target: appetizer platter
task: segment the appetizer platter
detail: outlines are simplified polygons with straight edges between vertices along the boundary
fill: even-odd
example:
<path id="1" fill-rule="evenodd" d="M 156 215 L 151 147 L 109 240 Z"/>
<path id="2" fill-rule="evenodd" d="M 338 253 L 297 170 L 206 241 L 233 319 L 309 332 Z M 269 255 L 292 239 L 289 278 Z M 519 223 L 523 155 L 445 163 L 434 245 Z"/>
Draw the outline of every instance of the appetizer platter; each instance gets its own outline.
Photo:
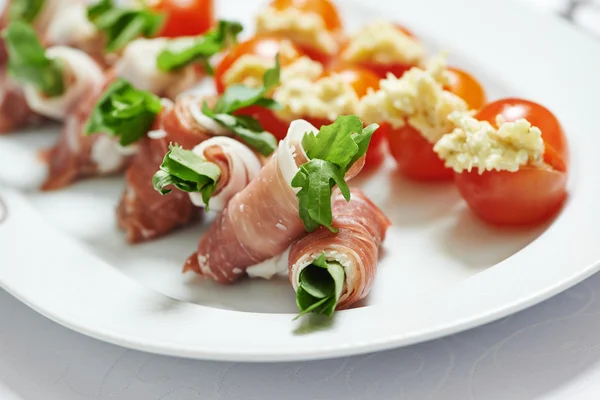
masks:
<path id="1" fill-rule="evenodd" d="M 591 204 L 600 184 L 580 173 L 591 168 L 596 138 L 590 135 L 592 110 L 586 99 L 600 81 L 588 71 L 599 62 L 597 45 L 557 22 L 512 5 L 505 7 L 475 0 L 406 2 L 380 1 L 367 7 L 359 1 L 281 0 L 262 2 L 193 0 L 185 5 L 167 0 L 140 5 L 105 0 L 89 3 L 78 0 L 8 1 L 1 19 L 0 168 L 0 285 L 44 315 L 85 334 L 136 349 L 189 357 L 245 361 L 314 359 L 360 353 L 410 344 L 466 329 L 515 312 L 569 287 L 597 270 L 600 251 L 594 243 L 600 236 L 600 215 Z M 479 18 L 484 12 L 506 17 L 518 27 L 534 17 L 540 28 L 534 36 L 524 27 L 498 36 Z M 569 61 L 539 45 L 548 37 L 569 37 Z M 559 87 L 551 84 L 557 75 L 566 82 Z"/>

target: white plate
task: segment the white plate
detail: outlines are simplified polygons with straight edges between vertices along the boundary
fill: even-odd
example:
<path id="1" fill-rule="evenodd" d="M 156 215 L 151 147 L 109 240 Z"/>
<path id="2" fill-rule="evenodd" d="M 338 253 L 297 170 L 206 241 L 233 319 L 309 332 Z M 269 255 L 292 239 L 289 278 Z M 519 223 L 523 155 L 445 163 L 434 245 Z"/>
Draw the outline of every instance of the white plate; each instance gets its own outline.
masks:
<path id="1" fill-rule="evenodd" d="M 407 24 L 434 49 L 451 49 L 452 63 L 465 67 L 484 82 L 492 98 L 509 95 L 523 96 L 538 100 L 555 111 L 567 130 L 571 146 L 570 197 L 563 211 L 551 225 L 533 230 L 496 230 L 479 223 L 465 207 L 452 185 L 421 185 L 405 182 L 386 170 L 363 183 L 368 194 L 388 213 L 394 224 L 385 243 L 375 287 L 361 307 L 337 313 L 332 320 L 308 319 L 292 322 L 295 309 L 293 292 L 288 282 L 248 281 L 226 288 L 179 273 L 182 262 L 194 248 L 203 229 L 197 225 L 160 241 L 133 247 L 127 246 L 115 226 L 114 208 L 123 186 L 119 178 L 85 182 L 60 192 L 43 195 L 34 189 L 44 170 L 35 162 L 34 149 L 51 142 L 55 137 L 46 131 L 0 137 L 0 180 L 6 184 L 0 190 L 9 214 L 0 227 L 0 285 L 39 312 L 70 328 L 102 340 L 145 351 L 195 358 L 243 361 L 303 360 L 349 355 L 407 345 L 477 326 L 530 306 L 577 283 L 597 270 L 600 257 L 599 165 L 598 98 L 600 91 L 600 48 L 589 39 L 550 16 L 540 15 L 510 1 L 452 0 L 383 0 L 368 2 L 344 0 L 340 6 L 349 29 L 376 17 L 395 18 Z M 261 5 L 241 0 L 227 0 L 222 15 L 251 23 L 250 17 Z"/>

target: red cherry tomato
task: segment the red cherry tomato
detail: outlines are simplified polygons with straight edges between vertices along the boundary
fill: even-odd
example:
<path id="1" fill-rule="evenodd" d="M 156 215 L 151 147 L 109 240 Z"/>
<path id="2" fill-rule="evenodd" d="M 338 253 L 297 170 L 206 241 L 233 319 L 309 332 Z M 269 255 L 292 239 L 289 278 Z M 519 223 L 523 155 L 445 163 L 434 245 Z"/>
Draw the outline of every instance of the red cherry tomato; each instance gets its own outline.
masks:
<path id="1" fill-rule="evenodd" d="M 339 40 L 343 29 L 343 25 L 338 12 L 334 4 L 329 0 L 273 0 L 270 5 L 278 10 L 285 10 L 289 8 L 295 8 L 305 13 L 315 14 L 319 16 L 323 19 L 326 29 L 335 36 Z M 298 44 L 304 53 L 308 57 L 325 65 L 331 61 L 331 55 L 325 54 L 316 49 L 304 45 Z"/>
<path id="2" fill-rule="evenodd" d="M 300 49 L 285 39 L 267 36 L 259 36 L 240 43 L 230 50 L 215 69 L 215 82 L 218 93 L 223 93 L 225 89 L 223 80 L 223 76 L 228 69 L 240 58 L 245 55 L 255 55 L 267 59 L 274 59 L 279 52 L 279 61 L 282 66 L 288 65 L 303 55 Z M 283 46 L 292 45 L 292 51 L 281 51 Z"/>
<path id="3" fill-rule="evenodd" d="M 559 156 L 566 162 L 568 162 L 568 149 L 567 140 L 562 127 L 555 115 L 545 107 L 541 105 L 528 100 L 513 98 L 508 98 L 495 101 L 486 105 L 478 114 L 477 118 L 481 120 L 486 120 L 496 127 L 496 118 L 499 114 L 506 122 L 512 122 L 521 118 L 527 119 L 532 125 L 537 127 L 541 130 L 543 139 L 554 149 L 558 152 Z"/>
<path id="4" fill-rule="evenodd" d="M 523 167 L 516 172 L 500 171 L 487 171 L 480 175 L 476 171 L 459 173 L 455 174 L 455 181 L 462 196 L 476 215 L 486 222 L 496 225 L 528 225 L 543 222 L 554 215 L 560 208 L 566 196 L 566 189 L 567 173 L 549 168 L 545 169 L 530 167 Z"/>
<path id="5" fill-rule="evenodd" d="M 210 29 L 214 23 L 214 5 L 213 0 L 159 0 L 150 6 L 152 9 L 166 14 L 166 20 L 158 36 L 167 37 L 192 36 L 199 35 Z"/>
<path id="6" fill-rule="evenodd" d="M 555 116 L 545 108 L 532 102 L 515 99 L 508 99 L 492 103 L 484 107 L 474 118 L 486 120 L 495 125 L 495 116 L 501 114 L 508 122 L 521 118 L 526 118 L 536 126 L 540 127 L 545 142 L 544 167 L 524 166 L 516 172 L 500 171 L 485 171 L 481 175 L 476 171 L 455 174 L 455 181 L 462 196 L 472 209 L 481 219 L 495 225 L 528 225 L 543 222 L 553 216 L 560 208 L 566 196 L 567 169 L 563 156 L 567 149 L 567 143 L 559 123 Z"/>
<path id="7" fill-rule="evenodd" d="M 448 67 L 449 84 L 444 88 L 447 90 L 464 99 L 469 106 L 470 109 L 477 110 L 481 109 L 486 103 L 486 95 L 482 85 L 471 75 L 465 71 L 454 67 Z"/>
<path id="8" fill-rule="evenodd" d="M 408 178 L 416 180 L 431 181 L 449 180 L 453 178 L 453 171 L 445 167 L 444 163 L 433 150 L 433 144 L 426 140 L 418 130 L 408 124 L 400 128 L 388 130 L 388 139 L 390 152 L 396 161 L 399 171 Z M 450 68 L 451 83 L 445 89 L 463 98 L 472 109 L 479 109 L 485 102 L 485 93 L 483 87 L 468 73 L 455 68 Z"/>
<path id="9" fill-rule="evenodd" d="M 453 179 L 453 170 L 445 167 L 444 163 L 433 150 L 433 144 L 423 137 L 420 132 L 408 124 L 403 127 L 388 130 L 388 139 L 390 152 L 396 161 L 398 170 L 405 176 L 411 179 L 425 181 L 448 180 Z"/>
<path id="10" fill-rule="evenodd" d="M 340 76 L 343 80 L 351 85 L 358 96 L 360 98 L 367 94 L 369 89 L 378 89 L 380 80 L 377 75 L 366 69 L 354 66 L 348 66 L 340 65 L 329 69 L 326 73 L 327 75 L 336 74 Z"/>
<path id="11" fill-rule="evenodd" d="M 385 79 L 388 73 L 392 73 L 395 77 L 400 77 L 407 71 L 416 65 L 403 63 L 391 64 L 381 64 L 373 62 L 364 62 L 359 64 L 360 67 L 367 69 L 374 73 L 381 79 Z M 404 27 L 400 25 L 396 24 L 396 28 L 412 38 L 416 38 L 409 30 Z M 348 42 L 346 42 L 344 47 L 348 45 Z M 343 53 L 343 47 L 342 50 Z"/>
<path id="12" fill-rule="evenodd" d="M 332 32 L 342 29 L 342 23 L 335 5 L 330 0 L 273 0 L 270 5 L 276 9 L 281 11 L 290 8 L 295 8 L 305 13 L 311 13 L 320 16 L 323 20 L 327 29 Z"/>

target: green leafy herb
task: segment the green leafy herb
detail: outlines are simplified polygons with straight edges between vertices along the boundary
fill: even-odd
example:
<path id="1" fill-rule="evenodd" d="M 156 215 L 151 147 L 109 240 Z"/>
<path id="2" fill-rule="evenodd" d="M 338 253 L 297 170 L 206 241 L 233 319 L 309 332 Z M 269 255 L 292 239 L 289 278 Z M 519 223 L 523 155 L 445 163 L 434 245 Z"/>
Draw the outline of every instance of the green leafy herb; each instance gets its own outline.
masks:
<path id="1" fill-rule="evenodd" d="M 204 102 L 202 112 L 207 116 L 211 118 L 221 125 L 225 127 L 241 139 L 246 144 L 265 156 L 272 154 L 276 147 L 277 141 L 272 134 L 264 130 L 259 122 L 250 116 L 244 115 L 235 115 L 224 113 L 215 114 Z"/>
<path id="2" fill-rule="evenodd" d="M 26 23 L 21 21 L 16 21 L 9 24 L 7 28 L 3 31 L 3 37 L 5 42 L 8 55 L 8 71 L 15 80 L 32 85 L 41 92 L 50 97 L 61 95 L 64 91 L 64 86 L 63 67 L 59 60 L 48 58 L 45 53 L 45 50 L 32 27 Z"/>
<path id="3" fill-rule="evenodd" d="M 204 159 L 204 158 L 189 150 L 185 150 L 178 146 L 174 146 L 170 145 L 168 153 L 165 156 L 159 171 L 156 172 L 152 181 L 155 189 L 164 195 L 170 193 L 172 189 L 166 189 L 167 186 L 172 185 L 178 189 L 185 192 L 201 192 L 203 201 L 208 209 L 209 200 L 216 188 L 217 183 L 220 177 L 221 171 L 217 165 Z"/>
<path id="4" fill-rule="evenodd" d="M 295 319 L 308 313 L 316 313 L 331 316 L 334 312 L 342 292 L 345 278 L 344 269 L 338 262 L 327 262 L 323 252 L 313 263 L 302 270 L 299 277 L 299 285 L 296 294 L 296 301 L 300 312 Z"/>
<path id="5" fill-rule="evenodd" d="M 255 105 L 277 110 L 280 106 L 277 102 L 270 98 L 266 97 L 268 92 L 280 83 L 280 66 L 278 55 L 275 60 L 275 66 L 265 71 L 263 78 L 263 86 L 258 88 L 253 88 L 239 84 L 229 86 L 221 97 L 220 97 L 212 111 L 216 114 L 222 114 L 220 113 L 230 114 L 243 108 Z"/>
<path id="6" fill-rule="evenodd" d="M 22 21 L 30 23 L 33 22 L 41 10 L 44 4 L 44 0 L 11 0 L 9 7 L 9 21 Z"/>
<path id="7" fill-rule="evenodd" d="M 86 124 L 85 129 L 86 134 L 105 133 L 119 138 L 120 144 L 124 146 L 131 144 L 140 139 L 150 128 L 156 116 L 161 110 L 160 98 L 149 92 L 136 89 L 127 81 L 123 79 L 118 79 L 108 87 L 94 108 Z"/>
<path id="8" fill-rule="evenodd" d="M 301 189 L 297 194 L 299 201 L 299 214 L 304 223 L 305 229 L 310 233 L 322 225 L 334 232 L 338 231 L 331 225 L 333 219 L 331 205 L 331 198 L 333 187 L 337 185 L 346 200 L 350 202 L 350 192 L 344 177 L 353 164 L 366 153 L 370 140 L 378 125 L 372 124 L 363 129 L 363 124 L 357 116 L 351 115 L 349 116 L 339 116 L 332 125 L 322 126 L 317 136 L 311 132 L 306 133 L 302 142 L 303 147 L 310 161 L 302 165 L 291 183 L 292 187 Z"/>
<path id="9" fill-rule="evenodd" d="M 272 154 L 277 144 L 275 137 L 270 133 L 264 130 L 260 123 L 252 117 L 247 115 L 234 115 L 235 112 L 250 106 L 258 106 L 271 109 L 277 109 L 280 105 L 273 99 L 266 97 L 267 93 L 274 87 L 279 84 L 280 74 L 280 66 L 278 56 L 274 67 L 266 71 L 263 77 L 263 86 L 259 88 L 252 88 L 242 85 L 233 85 L 228 87 L 212 109 L 204 102 L 202 111 L 203 113 L 231 131 L 249 146 L 266 156 Z"/>
<path id="10" fill-rule="evenodd" d="M 203 35 L 196 37 L 186 37 L 170 40 L 167 46 L 159 55 L 157 59 L 157 65 L 160 70 L 165 71 L 171 71 L 199 61 L 203 63 L 206 71 L 212 75 L 212 67 L 208 61 L 210 57 L 221 51 L 233 42 L 237 41 L 237 35 L 244 29 L 240 23 L 231 21 L 221 20 L 216 28 Z"/>
<path id="11" fill-rule="evenodd" d="M 331 204 L 331 197 L 333 188 L 336 184 L 340 189 L 346 200 L 350 201 L 350 190 L 344 178 L 344 173 L 339 167 L 332 163 L 321 159 L 313 159 L 301 166 L 300 169 L 291 182 L 292 187 L 298 187 L 302 189 L 296 194 L 299 200 L 299 214 L 304 223 L 305 228 L 308 232 L 312 232 L 322 225 L 327 227 L 333 232 L 337 232 L 337 229 L 331 226 L 333 218 Z"/>
<path id="12" fill-rule="evenodd" d="M 120 7 L 114 4 L 112 0 L 102 0 L 97 3 L 89 6 L 87 10 L 88 18 L 96 27 L 98 30 L 103 31 L 107 38 L 106 51 L 113 52 L 120 50 L 127 44 L 134 39 L 141 36 L 150 37 L 156 34 L 162 27 L 164 20 L 164 15 L 145 9 L 136 9 Z"/>

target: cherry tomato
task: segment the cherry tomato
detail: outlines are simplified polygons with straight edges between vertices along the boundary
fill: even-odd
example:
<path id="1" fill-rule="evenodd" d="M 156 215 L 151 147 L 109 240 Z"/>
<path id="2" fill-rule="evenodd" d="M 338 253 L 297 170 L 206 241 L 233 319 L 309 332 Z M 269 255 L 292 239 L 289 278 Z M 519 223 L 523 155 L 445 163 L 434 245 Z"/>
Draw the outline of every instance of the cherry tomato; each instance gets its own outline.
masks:
<path id="1" fill-rule="evenodd" d="M 289 8 L 295 8 L 305 13 L 315 14 L 319 16 L 323 19 L 326 29 L 336 37 L 336 39 L 340 40 L 343 25 L 335 5 L 329 0 L 273 0 L 270 5 L 278 10 L 285 10 Z M 306 56 L 325 65 L 331 61 L 331 55 L 325 54 L 316 49 L 306 46 L 298 44 Z"/>
<path id="2" fill-rule="evenodd" d="M 419 131 L 408 124 L 405 126 L 393 129 L 393 128 L 388 129 L 388 139 L 390 152 L 396 161 L 398 170 L 405 176 L 411 179 L 424 181 L 449 180 L 453 178 L 453 170 L 445 167 L 444 163 L 433 150 L 433 144 L 423 137 Z"/>
<path id="3" fill-rule="evenodd" d="M 478 114 L 476 118 L 490 122 L 494 126 L 496 126 L 496 118 L 499 114 L 506 122 L 512 122 L 521 118 L 527 119 L 532 125 L 537 127 L 541 130 L 543 139 L 556 151 L 565 162 L 568 162 L 568 149 L 567 140 L 562 127 L 555 115 L 545 107 L 541 105 L 528 100 L 513 98 L 506 98 L 487 104 Z"/>
<path id="4" fill-rule="evenodd" d="M 214 5 L 213 0 L 158 0 L 150 6 L 152 9 L 166 14 L 166 20 L 158 36 L 167 37 L 192 36 L 202 34 L 211 28 L 214 23 Z"/>
<path id="5" fill-rule="evenodd" d="M 546 165 L 539 167 L 528 166 L 522 167 L 516 172 L 500 171 L 485 171 L 481 175 L 476 171 L 455 174 L 455 181 L 462 196 L 477 216 L 489 223 L 497 225 L 528 225 L 543 222 L 554 215 L 560 208 L 567 195 L 566 191 L 567 171 L 564 158 L 567 153 L 567 142 L 560 124 L 555 116 L 543 106 L 526 100 L 518 99 L 504 99 L 489 104 L 480 110 L 475 118 L 488 121 L 496 127 L 496 116 L 500 115 L 508 122 L 524 117 L 541 129 L 545 144 L 544 161 Z"/>
<path id="6" fill-rule="evenodd" d="M 396 161 L 399 171 L 408 178 L 416 180 L 430 181 L 451 180 L 453 176 L 453 171 L 445 167 L 444 163 L 433 150 L 433 144 L 424 138 L 420 132 L 408 124 L 403 127 L 395 129 L 388 129 L 388 139 L 390 152 Z M 470 74 L 455 68 L 449 69 L 451 78 L 450 83 L 445 89 L 465 99 L 470 108 L 479 109 L 485 102 L 485 93 L 483 87 Z"/>
<path id="7" fill-rule="evenodd" d="M 402 63 L 392 64 L 381 64 L 373 62 L 364 62 L 359 64 L 360 67 L 367 69 L 374 73 L 381 79 L 385 79 L 388 73 L 392 73 L 395 77 L 400 77 L 407 71 L 416 65 Z M 409 30 L 402 26 L 396 23 L 396 28 L 412 38 L 416 38 Z M 347 46 L 349 42 L 345 42 L 345 46 Z M 343 53 L 343 47 L 342 50 Z"/>
<path id="8" fill-rule="evenodd" d="M 349 66 L 339 65 L 328 70 L 327 75 L 336 74 L 340 76 L 343 80 L 351 85 L 358 96 L 360 98 L 367 94 L 368 90 L 372 88 L 374 90 L 378 89 L 380 80 L 377 75 L 366 69 L 354 66 Z"/>
<path id="9" fill-rule="evenodd" d="M 303 55 L 301 50 L 286 39 L 267 36 L 259 36 L 240 43 L 230 50 L 215 69 L 215 82 L 218 93 L 223 93 L 225 89 L 223 80 L 223 76 L 228 69 L 240 58 L 245 55 L 254 55 L 273 60 L 279 52 L 279 59 L 282 66 L 288 65 Z M 281 51 L 285 45 L 287 51 Z"/>
<path id="10" fill-rule="evenodd" d="M 543 222 L 555 214 L 560 208 L 566 196 L 567 173 L 550 168 L 522 167 L 517 172 L 499 171 L 486 171 L 480 175 L 477 171 L 459 173 L 455 174 L 455 181 L 462 196 L 476 215 L 486 222 L 496 225 L 528 225 Z"/>
<path id="11" fill-rule="evenodd" d="M 471 75 L 465 71 L 454 67 L 447 68 L 449 79 L 449 84 L 444 88 L 447 90 L 464 99 L 469 106 L 470 109 L 477 110 L 481 109 L 486 103 L 486 95 L 482 85 Z"/>
<path id="12" fill-rule="evenodd" d="M 330 0 L 273 0 L 271 6 L 276 9 L 281 11 L 293 7 L 305 13 L 311 13 L 320 16 L 323 20 L 328 31 L 333 32 L 342 29 L 342 22 L 335 6 Z"/>

